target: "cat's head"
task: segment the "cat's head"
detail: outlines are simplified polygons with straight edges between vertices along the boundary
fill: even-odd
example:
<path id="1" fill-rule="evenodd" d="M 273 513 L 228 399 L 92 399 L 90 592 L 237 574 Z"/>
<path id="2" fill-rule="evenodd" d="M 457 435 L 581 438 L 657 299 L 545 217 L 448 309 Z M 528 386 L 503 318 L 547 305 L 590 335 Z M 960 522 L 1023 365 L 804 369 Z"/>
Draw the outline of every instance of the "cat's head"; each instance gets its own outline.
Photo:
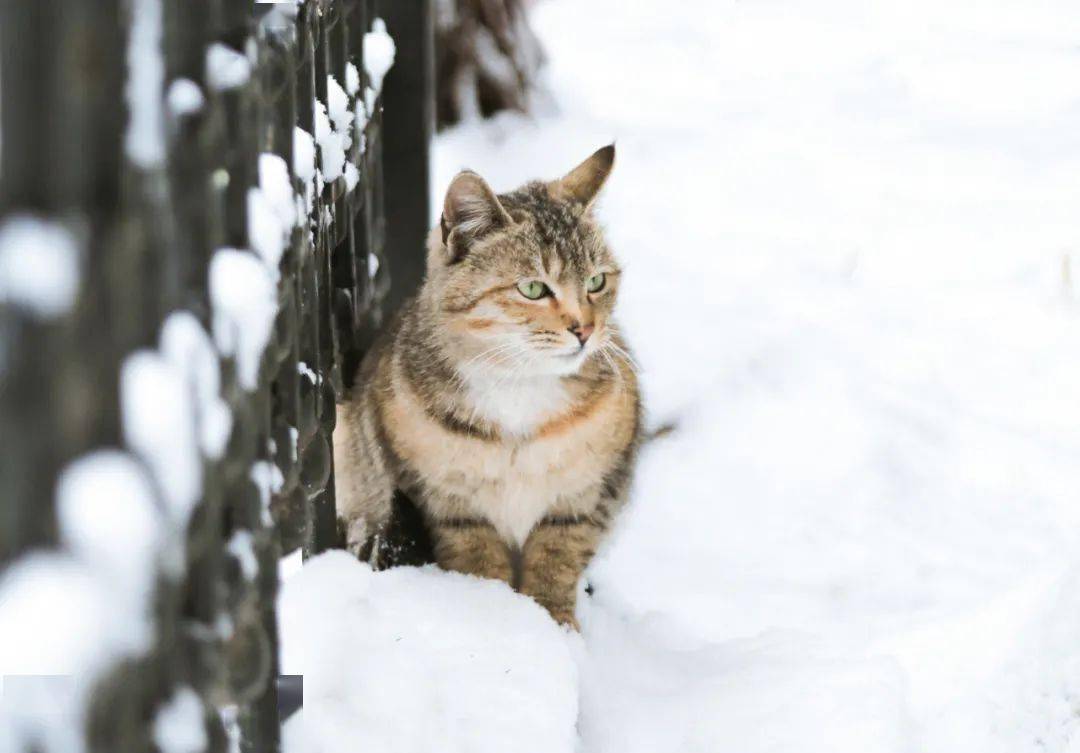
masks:
<path id="1" fill-rule="evenodd" d="M 614 164 L 614 145 L 603 147 L 563 177 L 549 182 L 533 181 L 508 194 L 496 195 L 478 174 L 464 170 L 453 179 L 446 193 L 440 226 L 430 235 L 426 292 L 438 313 L 440 325 L 471 368 L 516 375 L 573 374 L 609 342 L 612 312 L 618 290 L 620 271 L 590 211 Z"/>

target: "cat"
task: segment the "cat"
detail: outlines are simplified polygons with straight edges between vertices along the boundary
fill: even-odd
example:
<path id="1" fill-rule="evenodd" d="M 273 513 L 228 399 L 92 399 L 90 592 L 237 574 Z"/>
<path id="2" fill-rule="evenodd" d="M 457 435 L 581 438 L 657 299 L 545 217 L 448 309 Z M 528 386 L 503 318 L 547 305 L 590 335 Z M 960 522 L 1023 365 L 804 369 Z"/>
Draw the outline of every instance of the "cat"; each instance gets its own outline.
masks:
<path id="1" fill-rule="evenodd" d="M 338 517 L 349 549 L 378 567 L 394 564 L 394 550 L 386 539 L 397 497 L 404 495 L 418 507 L 438 564 L 445 569 L 503 581 L 539 602 L 557 622 L 579 629 L 575 614 L 578 581 L 626 499 L 642 434 L 642 407 L 633 360 L 612 318 L 621 272 L 592 213 L 593 205 L 614 164 L 614 145 L 601 148 L 562 178 L 548 182 L 535 181 L 498 196 L 477 173 L 458 172 L 447 190 L 440 223 L 429 234 L 425 281 L 361 363 L 355 387 L 339 406 L 333 440 Z"/>

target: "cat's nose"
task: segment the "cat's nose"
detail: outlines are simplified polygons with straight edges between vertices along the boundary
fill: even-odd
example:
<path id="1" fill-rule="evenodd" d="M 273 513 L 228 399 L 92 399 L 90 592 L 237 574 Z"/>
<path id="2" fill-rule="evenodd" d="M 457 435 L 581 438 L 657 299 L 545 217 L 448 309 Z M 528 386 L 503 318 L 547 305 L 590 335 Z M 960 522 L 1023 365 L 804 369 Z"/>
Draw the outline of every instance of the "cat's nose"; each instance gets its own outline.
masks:
<path id="1" fill-rule="evenodd" d="M 568 329 L 577 337 L 583 347 L 595 330 L 595 326 L 593 324 L 581 325 L 576 323 Z"/>

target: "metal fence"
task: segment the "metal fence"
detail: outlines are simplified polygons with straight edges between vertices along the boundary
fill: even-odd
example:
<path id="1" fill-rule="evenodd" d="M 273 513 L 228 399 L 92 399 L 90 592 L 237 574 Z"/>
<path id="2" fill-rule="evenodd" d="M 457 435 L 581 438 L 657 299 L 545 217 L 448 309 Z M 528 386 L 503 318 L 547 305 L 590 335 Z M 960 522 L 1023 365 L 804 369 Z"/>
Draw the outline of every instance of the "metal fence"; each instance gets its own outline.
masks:
<path id="1" fill-rule="evenodd" d="M 138 560 L 139 542 L 124 540 L 120 520 L 112 560 L 153 569 L 147 602 L 152 636 L 146 649 L 123 652 L 94 683 L 82 734 L 93 751 L 156 750 L 162 715 L 184 698 L 197 698 L 208 750 L 226 750 L 229 737 L 219 711 L 232 708 L 244 751 L 274 751 L 278 746 L 275 604 L 278 558 L 301 546 L 307 556 L 337 544 L 331 445 L 336 400 L 390 303 L 407 294 L 418 278 L 427 211 L 426 153 L 431 111 L 431 22 L 428 4 L 419 0 L 320 0 L 272 5 L 243 0 L 1 0 L 0 9 L 2 153 L 0 157 L 0 567 L 9 575 L 38 552 L 66 557 L 93 577 L 104 577 L 80 519 L 114 513 L 102 459 L 138 469 L 152 490 L 158 546 Z M 398 62 L 380 96 L 378 79 L 387 54 L 379 11 L 397 38 Z M 58 491 L 77 468 L 90 480 L 64 498 Z"/>

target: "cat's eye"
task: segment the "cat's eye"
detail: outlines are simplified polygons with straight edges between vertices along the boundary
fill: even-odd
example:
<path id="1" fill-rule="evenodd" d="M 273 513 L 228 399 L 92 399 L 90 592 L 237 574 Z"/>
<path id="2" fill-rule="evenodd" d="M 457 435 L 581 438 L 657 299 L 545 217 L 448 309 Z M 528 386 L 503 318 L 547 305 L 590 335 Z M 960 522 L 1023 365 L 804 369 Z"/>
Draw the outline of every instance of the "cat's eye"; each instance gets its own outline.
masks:
<path id="1" fill-rule="evenodd" d="M 596 293 L 603 289 L 606 281 L 606 275 L 603 273 L 599 273 L 589 278 L 586 282 L 586 288 L 589 293 Z"/>
<path id="2" fill-rule="evenodd" d="M 544 283 L 537 281 L 527 281 L 519 283 L 517 287 L 520 293 L 525 297 L 531 300 L 536 300 L 541 298 L 550 293 L 548 287 Z"/>

